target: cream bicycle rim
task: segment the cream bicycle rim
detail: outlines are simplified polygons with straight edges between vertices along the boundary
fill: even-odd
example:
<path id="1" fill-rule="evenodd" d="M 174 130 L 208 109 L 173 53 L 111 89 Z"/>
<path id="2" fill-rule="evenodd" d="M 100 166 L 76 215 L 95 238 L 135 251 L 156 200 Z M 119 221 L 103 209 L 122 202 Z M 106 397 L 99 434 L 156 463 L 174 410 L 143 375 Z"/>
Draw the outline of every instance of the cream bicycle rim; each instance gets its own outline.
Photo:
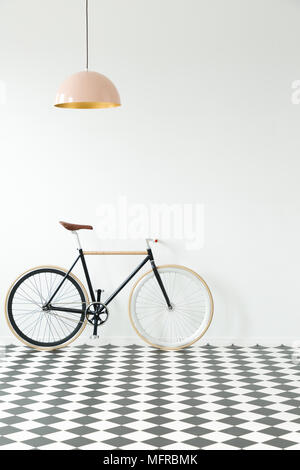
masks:
<path id="1" fill-rule="evenodd" d="M 152 270 L 141 277 L 134 286 L 131 292 L 129 302 L 129 314 L 132 325 L 140 337 L 150 345 L 163 349 L 181 349 L 194 343 L 202 337 L 210 325 L 213 314 L 213 301 L 211 293 L 206 283 L 198 274 L 186 267 L 175 265 L 157 267 L 171 302 L 173 309 L 169 310 L 160 288 Z"/>

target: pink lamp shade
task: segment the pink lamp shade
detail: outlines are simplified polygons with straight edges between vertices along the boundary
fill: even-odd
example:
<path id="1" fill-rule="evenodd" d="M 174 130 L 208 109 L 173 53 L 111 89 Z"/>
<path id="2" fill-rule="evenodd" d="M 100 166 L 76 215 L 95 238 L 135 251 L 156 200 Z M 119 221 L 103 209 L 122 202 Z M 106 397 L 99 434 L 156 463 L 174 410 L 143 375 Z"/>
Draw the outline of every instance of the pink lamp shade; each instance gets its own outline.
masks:
<path id="1" fill-rule="evenodd" d="M 107 108 L 121 106 L 119 93 L 113 83 L 105 76 L 99 73 L 87 70 L 76 73 L 67 78 L 61 85 L 57 93 L 54 106 L 64 108 L 77 108 L 81 109 L 86 108 Z"/>

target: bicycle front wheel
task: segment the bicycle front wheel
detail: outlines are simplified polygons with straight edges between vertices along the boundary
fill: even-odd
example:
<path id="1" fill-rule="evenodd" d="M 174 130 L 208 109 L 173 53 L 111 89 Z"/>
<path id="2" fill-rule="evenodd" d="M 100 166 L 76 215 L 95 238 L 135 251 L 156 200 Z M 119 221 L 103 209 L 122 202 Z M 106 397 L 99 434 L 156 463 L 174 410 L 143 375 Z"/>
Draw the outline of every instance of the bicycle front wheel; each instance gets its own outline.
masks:
<path id="1" fill-rule="evenodd" d="M 169 265 L 157 268 L 173 308 L 169 309 L 152 270 L 142 276 L 133 287 L 129 301 L 129 314 L 131 322 L 138 335 L 149 344 L 155 347 L 168 350 L 179 349 L 186 347 L 194 343 L 202 337 L 210 325 L 213 314 L 213 301 L 211 293 L 206 283 L 197 273 L 183 266 Z"/>
<path id="2" fill-rule="evenodd" d="M 65 346 L 78 337 L 86 326 L 85 312 L 88 301 L 88 297 L 84 287 L 73 274 L 69 274 L 51 303 L 52 306 L 79 310 L 82 313 L 77 313 L 52 310 L 43 310 L 43 305 L 45 305 L 57 288 L 66 274 L 65 269 L 46 266 L 30 270 L 19 277 L 11 287 L 7 295 L 5 312 L 8 324 L 13 333 L 25 344 L 37 349 L 50 350 Z"/>

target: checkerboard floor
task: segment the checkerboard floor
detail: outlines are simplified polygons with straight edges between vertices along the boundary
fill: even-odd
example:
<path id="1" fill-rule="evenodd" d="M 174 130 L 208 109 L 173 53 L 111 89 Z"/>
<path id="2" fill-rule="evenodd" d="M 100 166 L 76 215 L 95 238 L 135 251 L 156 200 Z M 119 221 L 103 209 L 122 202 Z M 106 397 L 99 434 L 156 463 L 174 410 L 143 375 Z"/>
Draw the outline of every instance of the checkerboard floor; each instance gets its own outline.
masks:
<path id="1" fill-rule="evenodd" d="M 10 346 L 3 348 L 0 357 L 0 449 L 146 449 L 188 449 L 300 449 L 300 366 L 293 363 L 291 349 L 283 346 L 275 348 L 253 347 L 246 348 L 201 346 L 183 350 L 166 352 L 145 346 L 127 346 L 119 347 L 107 346 L 76 346 L 51 352 L 37 351 L 21 346 Z"/>

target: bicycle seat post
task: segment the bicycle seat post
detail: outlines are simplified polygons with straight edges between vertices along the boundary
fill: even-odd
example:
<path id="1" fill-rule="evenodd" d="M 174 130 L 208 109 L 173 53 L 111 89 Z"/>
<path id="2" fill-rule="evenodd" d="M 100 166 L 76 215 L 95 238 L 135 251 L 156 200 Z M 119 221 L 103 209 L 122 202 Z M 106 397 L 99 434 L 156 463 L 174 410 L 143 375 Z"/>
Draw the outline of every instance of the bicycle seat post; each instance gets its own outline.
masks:
<path id="1" fill-rule="evenodd" d="M 76 236 L 78 245 L 78 250 L 82 249 L 78 233 L 76 232 L 78 231 L 71 231 L 72 234 Z"/>

